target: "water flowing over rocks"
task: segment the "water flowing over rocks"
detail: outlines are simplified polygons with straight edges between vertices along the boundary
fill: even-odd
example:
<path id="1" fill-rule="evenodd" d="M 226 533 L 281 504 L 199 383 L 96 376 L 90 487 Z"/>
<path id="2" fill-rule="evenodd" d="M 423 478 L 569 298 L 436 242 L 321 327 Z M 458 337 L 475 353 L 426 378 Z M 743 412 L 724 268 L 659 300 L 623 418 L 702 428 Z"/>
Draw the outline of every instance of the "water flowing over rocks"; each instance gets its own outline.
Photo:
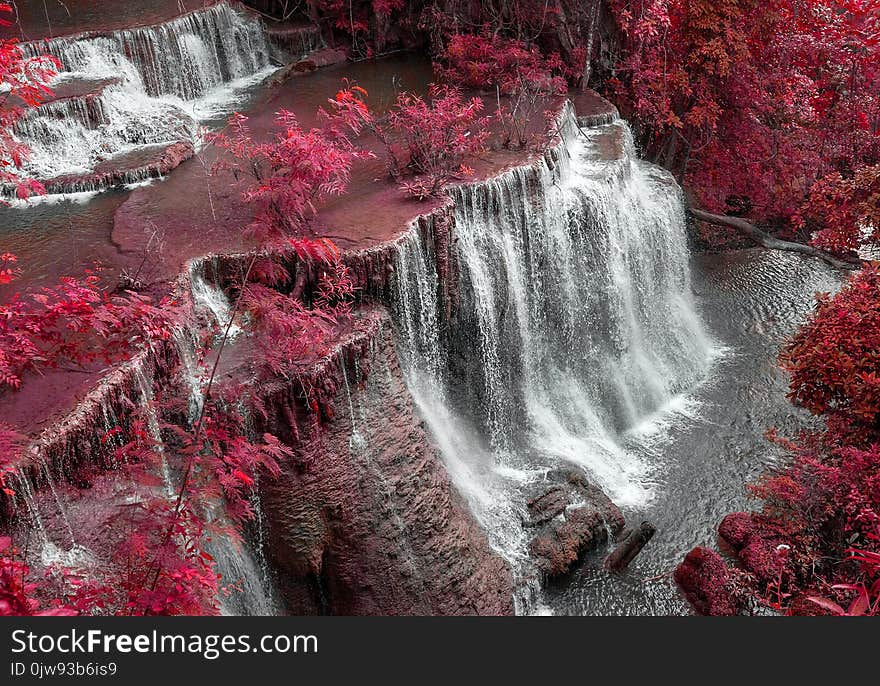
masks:
<path id="1" fill-rule="evenodd" d="M 267 77 L 281 64 L 298 59 L 321 46 L 320 36 L 314 27 L 301 27 L 296 36 L 277 43 L 257 15 L 225 0 L 152 26 L 94 32 L 22 43 L 26 55 L 52 54 L 63 66 L 51 85 L 57 95 L 29 112 L 16 124 L 15 135 L 32 150 L 26 171 L 46 184 L 49 193 L 72 193 L 134 183 L 164 175 L 185 160 L 202 144 L 201 131 L 204 123 L 232 110 L 242 89 Z"/>
<path id="2" fill-rule="evenodd" d="M 262 500 L 268 523 L 267 550 L 289 608 L 296 614 L 509 614 L 513 611 L 511 574 L 502 560 L 491 553 L 488 543 L 450 483 L 441 460 L 416 415 L 402 380 L 387 315 L 377 310 L 358 323 L 355 332 L 341 341 L 337 352 L 309 373 L 316 376 L 303 382 L 323 389 L 323 412 L 332 412 L 332 420 L 320 426 L 314 413 L 309 414 L 287 387 L 268 402 L 279 410 L 280 434 L 295 447 L 296 459 L 283 466 L 280 478 L 262 482 Z"/>
<path id="3" fill-rule="evenodd" d="M 651 497 L 648 468 L 625 449 L 623 437 L 702 377 L 711 349 L 691 306 L 681 193 L 669 174 L 636 159 L 629 130 L 607 102 L 585 94 L 579 114 L 569 102 L 560 109 L 557 140 L 544 152 L 472 183 L 450 188 L 446 199 L 412 208 L 408 225 L 390 228 L 380 240 L 342 237 L 343 257 L 360 292 L 357 313 L 326 355 L 307 362 L 296 379 L 278 379 L 257 389 L 269 413 L 264 429 L 275 433 L 295 451 L 277 480 L 259 479 L 260 521 L 245 551 L 212 551 L 230 578 L 259 571 L 260 579 L 244 600 L 225 603 L 228 612 L 506 614 L 537 609 L 542 576 L 558 576 L 624 529 L 624 517 L 613 501 L 636 507 Z M 123 441 L 131 408 L 146 398 L 144 378 L 153 380 L 175 361 L 187 370 L 206 317 L 221 324 L 230 315 L 226 296 L 247 255 L 217 254 L 189 262 L 175 285 L 175 292 L 192 303 L 191 329 L 182 329 L 166 347 L 151 351 L 110 373 L 66 421 L 39 436 L 23 469 L 24 493 L 43 492 L 57 479 L 76 486 L 79 464 L 114 473 L 95 427 L 120 426 Z M 144 96 L 155 99 L 162 65 L 149 56 L 157 40 L 177 42 L 168 59 L 194 44 L 180 35 L 207 35 L 220 23 L 257 47 L 245 62 L 225 62 L 219 68 L 226 81 L 241 73 L 257 74 L 267 57 L 264 34 L 230 6 L 224 3 L 158 28 L 92 38 L 98 55 L 120 54 L 119 40 L 139 50 L 131 65 Z M 57 39 L 55 49 L 73 63 L 89 41 Z M 169 86 L 173 98 L 200 97 L 212 83 Z M 119 212 L 116 230 L 137 230 L 138 214 Z M 200 380 L 193 374 L 183 392 L 198 402 Z M 106 115 L 73 115 L 83 131 Z M 246 224 L 246 212 L 241 207 L 225 214 L 224 221 Z M 35 508 L 6 502 L 7 518 Z M 305 401 L 304 387 L 314 388 L 317 408 Z M 88 97 L 98 98 L 122 84 L 108 84 Z"/>
<path id="4" fill-rule="evenodd" d="M 529 164 L 515 166 L 482 182 L 452 187 L 453 221 L 447 250 L 438 253 L 433 242 L 413 238 L 403 243 L 394 270 L 397 293 L 394 300 L 399 352 L 412 394 L 443 451 L 449 471 L 497 550 L 503 552 L 517 573 L 518 612 L 534 610 L 540 572 L 556 575 L 568 570 L 585 552 L 607 539 L 606 517 L 596 508 L 567 508 L 534 543 L 522 526 L 529 491 L 544 480 L 548 470 L 577 464 L 594 484 L 622 505 L 637 506 L 652 498 L 648 466 L 623 448 L 627 432 L 643 424 L 703 377 L 713 350 L 692 305 L 683 205 L 679 188 L 666 172 L 637 159 L 629 129 L 599 96 L 586 95 L 580 118 L 571 103 L 562 108 L 558 120 L 559 141 Z M 547 514 L 560 506 L 550 495 Z"/>

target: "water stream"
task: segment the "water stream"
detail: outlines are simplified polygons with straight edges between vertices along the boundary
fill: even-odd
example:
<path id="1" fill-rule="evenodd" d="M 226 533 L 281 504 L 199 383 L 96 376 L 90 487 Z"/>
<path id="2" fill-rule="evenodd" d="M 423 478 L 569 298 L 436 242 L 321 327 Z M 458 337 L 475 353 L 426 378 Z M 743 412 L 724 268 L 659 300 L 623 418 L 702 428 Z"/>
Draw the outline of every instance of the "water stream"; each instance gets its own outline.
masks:
<path id="1" fill-rule="evenodd" d="M 594 614 L 681 614 L 689 611 L 667 574 L 693 545 L 712 543 L 714 527 L 725 512 L 748 506 L 742 485 L 779 457 L 761 436 L 770 425 L 793 431 L 806 420 L 785 402 L 785 380 L 774 364 L 779 345 L 809 310 L 813 290 L 833 290 L 839 281 L 827 267 L 794 255 L 754 251 L 693 257 L 688 249 L 681 192 L 668 173 L 639 160 L 624 121 L 582 130 L 568 111 L 561 129 L 563 143 L 531 167 L 513 169 L 485 183 L 455 187 L 455 304 L 443 303 L 434 245 L 413 233 L 402 242 L 397 258 L 393 308 L 398 349 L 410 391 L 442 454 L 449 474 L 497 551 L 510 561 L 517 580 L 516 605 L 519 613 Z M 200 143 L 200 125 L 218 123 L 230 108 L 253 96 L 259 82 L 274 69 L 264 29 L 257 19 L 223 4 L 152 27 L 119 30 L 88 38 L 53 38 L 47 48 L 65 64 L 56 86 L 73 94 L 41 107 L 22 119 L 16 134 L 34 150 L 29 171 L 42 178 L 87 173 L 118 156 L 181 140 Z M 542 588 L 528 557 L 528 535 L 522 527 L 526 493 L 553 468 L 567 462 L 583 468 L 635 522 L 647 517 L 658 526 L 659 534 L 626 574 L 612 577 L 599 568 L 601 553 L 586 560 L 570 579 Z M 95 258 L 119 259 L 110 237 L 113 216 L 126 194 L 111 190 L 0 210 L 4 248 L 28 260 L 32 286 L 55 282 L 60 274 L 75 272 Z M 355 76 L 386 107 L 400 83 L 399 74 L 419 84 L 427 80 L 427 66 L 401 60 L 302 79 L 271 101 L 274 108 L 296 106 L 306 119 L 347 74 Z M 266 614 L 280 611 L 257 529 L 256 547 L 213 544 L 211 551 L 226 579 L 242 583 L 222 601 L 224 613 Z M 196 332 L 180 330 L 174 335 L 190 400 L 190 420 L 200 413 L 204 380 L 196 355 Z M 196 308 L 222 329 L 231 314 L 225 295 L 195 268 L 190 275 Z M 357 396 L 358 371 L 351 380 L 343 369 L 353 455 L 365 454 L 368 413 Z M 20 490 L 48 561 L 64 552 L 48 538 L 29 481 Z M 58 494 L 53 495 L 71 536 L 64 546 L 84 560 Z M 138 376 L 140 398 L 150 401 L 152 380 Z M 174 475 L 162 474 L 169 493 Z"/>

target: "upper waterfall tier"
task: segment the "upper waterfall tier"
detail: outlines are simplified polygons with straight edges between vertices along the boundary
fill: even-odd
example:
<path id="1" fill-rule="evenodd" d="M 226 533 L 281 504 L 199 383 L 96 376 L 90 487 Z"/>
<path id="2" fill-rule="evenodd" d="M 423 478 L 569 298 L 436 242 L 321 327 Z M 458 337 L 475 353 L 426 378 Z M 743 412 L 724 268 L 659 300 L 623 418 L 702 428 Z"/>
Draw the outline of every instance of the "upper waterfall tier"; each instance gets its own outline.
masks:
<path id="1" fill-rule="evenodd" d="M 196 143 L 200 123 L 227 112 L 236 100 L 236 91 L 272 72 L 271 49 L 262 20 L 222 2 L 158 25 L 75 37 L 65 37 L 22 44 L 22 48 L 30 57 L 48 53 L 58 58 L 63 67 L 51 86 L 61 96 L 27 113 L 16 126 L 16 135 L 33 151 L 26 172 L 43 181 L 78 176 L 77 189 L 82 190 L 98 165 L 111 166 L 118 156 L 131 154 L 134 149 L 183 141 Z M 115 182 L 139 180 L 135 172 L 131 178 L 111 179 Z M 100 186 L 105 179 L 97 178 L 94 186 Z"/>

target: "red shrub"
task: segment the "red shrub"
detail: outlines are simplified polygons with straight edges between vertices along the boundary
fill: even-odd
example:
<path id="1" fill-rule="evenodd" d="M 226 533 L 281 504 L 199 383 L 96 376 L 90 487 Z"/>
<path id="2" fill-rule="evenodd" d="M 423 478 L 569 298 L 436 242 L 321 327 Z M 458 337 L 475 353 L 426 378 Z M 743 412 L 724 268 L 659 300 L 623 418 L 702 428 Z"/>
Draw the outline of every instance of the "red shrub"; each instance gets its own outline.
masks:
<path id="1" fill-rule="evenodd" d="M 499 36 L 471 35 L 456 34 L 451 37 L 441 63 L 435 64 L 435 69 L 444 81 L 463 89 L 499 89 L 502 94 L 511 95 L 527 86 L 549 93 L 563 93 L 567 89 L 564 76 L 565 66 L 557 54 L 545 59 L 537 47 L 527 45 L 524 41 Z"/>
<path id="2" fill-rule="evenodd" d="M 737 615 L 740 608 L 733 591 L 730 571 L 721 556 L 713 550 L 701 546 L 690 551 L 681 564 L 675 569 L 674 578 L 691 604 L 702 614 L 716 616 Z"/>
<path id="3" fill-rule="evenodd" d="M 387 127 L 376 126 L 376 131 L 387 147 L 389 156 L 389 171 L 396 179 L 408 173 L 417 176 L 414 181 L 403 183 L 402 187 L 408 194 L 422 199 L 438 193 L 444 184 L 451 180 L 471 173 L 464 163 L 467 159 L 484 151 L 488 133 L 488 117 L 481 116 L 484 106 L 479 98 L 465 99 L 458 89 L 443 85 L 432 85 L 427 99 L 408 93 L 401 93 L 396 104 L 389 114 Z"/>
<path id="4" fill-rule="evenodd" d="M 781 357 L 781 364 L 791 375 L 790 396 L 793 402 L 823 416 L 834 434 L 862 446 L 880 440 L 880 269 L 874 265 L 862 269 L 833 299 L 827 295 L 819 295 L 816 311 L 786 347 Z"/>
<path id="5" fill-rule="evenodd" d="M 371 157 L 371 153 L 355 146 L 353 140 L 372 119 L 362 97 L 366 93 L 356 85 L 342 89 L 330 103 L 330 110 L 319 109 L 320 125 L 304 132 L 293 113 L 283 110 L 276 115 L 280 130 L 270 142 L 260 143 L 251 139 L 246 116 L 237 113 L 231 118 L 227 130 L 212 136 L 212 143 L 230 152 L 232 159 L 221 162 L 218 167 L 232 170 L 236 177 L 242 175 L 252 178 L 256 183 L 243 194 L 245 201 L 257 204 L 258 212 L 252 229 L 262 246 L 279 245 L 287 237 L 300 235 L 307 221 L 316 213 L 316 205 L 326 197 L 343 193 L 348 184 L 352 165 L 355 160 Z"/>
<path id="6" fill-rule="evenodd" d="M 811 189 L 808 201 L 796 219 L 799 227 L 817 231 L 813 243 L 819 247 L 837 253 L 846 253 L 857 250 L 864 245 L 876 244 L 880 239 L 880 164 L 858 167 L 850 176 L 845 178 L 838 172 L 832 173 L 816 182 Z"/>
<path id="7" fill-rule="evenodd" d="M 764 502 L 760 512 L 750 515 L 738 512 L 725 518 L 718 531 L 730 543 L 750 576 L 752 590 L 768 607 L 788 613 L 877 614 L 880 610 L 880 412 L 877 373 L 880 351 L 880 271 L 873 265 L 856 274 L 835 297 L 820 294 L 817 309 L 783 352 L 782 364 L 791 374 L 791 399 L 826 419 L 826 429 L 791 440 L 775 439 L 791 452 L 791 463 L 761 478 L 750 490 Z"/>

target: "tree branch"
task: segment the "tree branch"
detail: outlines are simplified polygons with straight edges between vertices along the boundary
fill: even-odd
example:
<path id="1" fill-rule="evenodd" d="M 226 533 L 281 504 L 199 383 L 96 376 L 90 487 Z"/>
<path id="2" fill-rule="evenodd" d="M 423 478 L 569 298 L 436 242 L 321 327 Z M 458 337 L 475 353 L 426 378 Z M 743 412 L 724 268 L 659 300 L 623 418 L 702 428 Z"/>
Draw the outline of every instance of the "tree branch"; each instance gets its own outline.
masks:
<path id="1" fill-rule="evenodd" d="M 689 214 L 694 218 L 711 224 L 733 228 L 760 246 L 770 249 L 796 252 L 821 259 L 838 269 L 854 270 L 860 268 L 861 262 L 848 260 L 836 256 L 808 245 L 779 239 L 773 237 L 742 218 L 723 215 L 714 214 L 692 207 L 688 207 Z"/>

